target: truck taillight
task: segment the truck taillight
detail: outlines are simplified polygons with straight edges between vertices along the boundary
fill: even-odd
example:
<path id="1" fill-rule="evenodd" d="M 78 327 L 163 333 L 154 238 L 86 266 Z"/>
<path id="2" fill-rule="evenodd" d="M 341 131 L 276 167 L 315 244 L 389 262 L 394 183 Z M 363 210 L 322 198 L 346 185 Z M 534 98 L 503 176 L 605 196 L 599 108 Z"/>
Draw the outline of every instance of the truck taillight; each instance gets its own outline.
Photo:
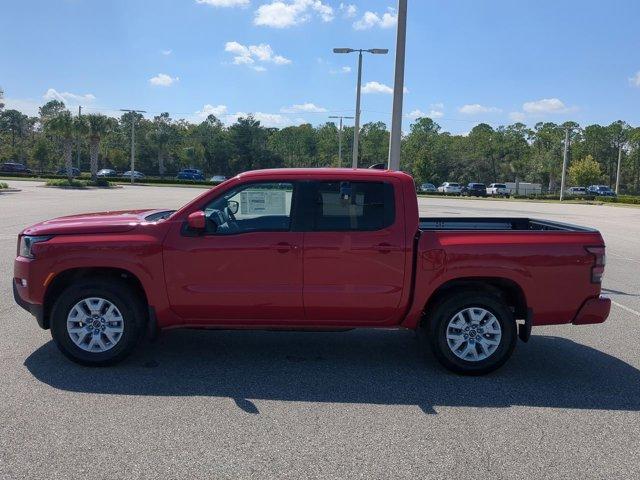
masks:
<path id="1" fill-rule="evenodd" d="M 605 247 L 586 247 L 586 249 L 594 258 L 594 262 L 593 266 L 591 270 L 591 279 L 592 283 L 601 283 L 604 272 L 606 261 Z"/>

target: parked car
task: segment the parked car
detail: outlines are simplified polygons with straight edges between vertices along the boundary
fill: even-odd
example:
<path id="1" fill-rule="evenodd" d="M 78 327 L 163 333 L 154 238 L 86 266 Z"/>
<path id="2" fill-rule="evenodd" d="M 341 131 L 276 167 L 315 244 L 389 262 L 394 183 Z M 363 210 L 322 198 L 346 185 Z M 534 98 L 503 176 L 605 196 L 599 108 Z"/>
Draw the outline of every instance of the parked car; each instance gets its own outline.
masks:
<path id="1" fill-rule="evenodd" d="M 114 177 L 118 176 L 116 170 L 110 169 L 102 169 L 97 172 L 97 176 L 100 177 Z"/>
<path id="2" fill-rule="evenodd" d="M 311 329 L 389 328 L 417 330 L 445 367 L 462 374 L 484 374 L 504 364 L 512 353 L 518 338 L 527 342 L 533 326 L 602 323 L 608 316 L 611 300 L 600 296 L 606 246 L 598 230 L 549 221 L 518 218 L 419 217 L 413 178 L 401 172 L 364 169 L 274 169 L 244 173 L 198 197 L 177 211 L 154 209 L 72 215 L 39 223 L 23 230 L 18 237 L 19 247 L 12 278 L 15 301 L 34 315 L 42 328 L 50 328 L 55 343 L 66 356 L 81 364 L 98 366 L 116 363 L 132 352 L 145 332 L 178 327 L 244 329 Z"/>
<path id="3" fill-rule="evenodd" d="M 462 188 L 461 194 L 464 196 L 471 196 L 486 197 L 487 193 L 487 188 L 485 184 L 481 183 L 474 183 L 472 182 Z"/>
<path id="4" fill-rule="evenodd" d="M 32 170 L 26 167 L 24 164 L 12 162 L 7 162 L 0 165 L 0 171 L 6 173 L 21 173 L 28 174 L 32 173 Z"/>
<path id="5" fill-rule="evenodd" d="M 227 177 L 225 176 L 219 175 L 215 175 L 211 177 L 209 181 L 212 183 L 221 183 L 227 180 Z"/>
<path id="6" fill-rule="evenodd" d="M 183 169 L 177 174 L 176 179 L 183 180 L 187 180 L 204 181 L 205 178 L 201 170 L 195 169 Z"/>
<path id="7" fill-rule="evenodd" d="M 510 193 L 509 189 L 507 188 L 506 184 L 502 183 L 491 183 L 486 189 L 486 194 L 490 196 L 498 196 L 509 197 Z"/>
<path id="8" fill-rule="evenodd" d="M 459 195 L 461 192 L 461 187 L 459 183 L 449 182 L 443 182 L 437 189 L 438 192 L 446 194 L 452 194 Z"/>
<path id="9" fill-rule="evenodd" d="M 565 190 L 565 194 L 569 196 L 577 196 L 582 197 L 590 195 L 594 195 L 589 193 L 585 187 L 571 187 Z"/>
<path id="10" fill-rule="evenodd" d="M 56 175 L 67 176 L 67 171 L 66 167 L 62 167 L 56 171 Z M 75 167 L 72 167 L 72 177 L 76 177 L 80 176 L 81 173 L 79 169 Z"/>
<path id="11" fill-rule="evenodd" d="M 145 178 L 145 175 L 142 173 L 138 171 L 133 171 L 133 178 L 136 179 L 140 179 Z M 122 177 L 129 178 L 131 178 L 132 174 L 132 172 L 130 171 L 125 171 L 122 175 Z"/>
<path id="12" fill-rule="evenodd" d="M 607 196 L 612 197 L 616 196 L 616 194 L 609 186 L 603 185 L 592 185 L 587 188 L 588 192 L 596 196 Z"/>
<path id="13" fill-rule="evenodd" d="M 419 192 L 424 193 L 431 193 L 438 192 L 436 188 L 433 184 L 429 183 L 424 183 L 419 186 Z"/>

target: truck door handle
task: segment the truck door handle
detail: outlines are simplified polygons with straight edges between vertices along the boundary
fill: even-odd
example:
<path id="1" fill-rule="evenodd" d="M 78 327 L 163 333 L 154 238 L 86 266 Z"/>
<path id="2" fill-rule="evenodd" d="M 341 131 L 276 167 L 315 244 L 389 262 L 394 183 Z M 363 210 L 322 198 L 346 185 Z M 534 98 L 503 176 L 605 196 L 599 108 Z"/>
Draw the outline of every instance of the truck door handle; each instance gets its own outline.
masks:
<path id="1" fill-rule="evenodd" d="M 293 245 L 289 243 L 285 242 L 279 242 L 273 247 L 280 253 L 286 253 L 292 250 L 297 250 L 298 246 L 297 245 Z"/>
<path id="2" fill-rule="evenodd" d="M 393 251 L 397 251 L 399 247 L 392 246 L 391 244 L 387 243 L 382 243 L 375 246 L 374 249 L 381 253 L 386 254 L 387 254 Z"/>

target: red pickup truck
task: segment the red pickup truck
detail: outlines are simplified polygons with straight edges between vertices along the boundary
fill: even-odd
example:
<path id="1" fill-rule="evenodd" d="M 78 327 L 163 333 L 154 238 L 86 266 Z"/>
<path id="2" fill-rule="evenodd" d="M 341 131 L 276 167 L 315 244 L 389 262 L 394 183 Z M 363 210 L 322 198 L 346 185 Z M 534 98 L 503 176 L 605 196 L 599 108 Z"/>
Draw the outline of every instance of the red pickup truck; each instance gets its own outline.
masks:
<path id="1" fill-rule="evenodd" d="M 606 250 L 601 235 L 592 229 L 548 221 L 523 218 L 420 218 L 413 179 L 402 172 L 342 169 L 277 169 L 243 173 L 211 189 L 177 211 L 157 210 L 120 211 L 69 216 L 39 223 L 20 232 L 13 281 L 15 301 L 34 315 L 42 328 L 50 328 L 55 342 L 64 354 L 78 363 L 100 366 L 116 363 L 131 352 L 145 333 L 174 328 L 345 330 L 357 327 L 415 329 L 430 344 L 437 359 L 446 367 L 461 374 L 482 374 L 498 368 L 511 356 L 518 338 L 527 342 L 533 325 L 602 323 L 609 314 L 610 299 L 600 297 Z"/>

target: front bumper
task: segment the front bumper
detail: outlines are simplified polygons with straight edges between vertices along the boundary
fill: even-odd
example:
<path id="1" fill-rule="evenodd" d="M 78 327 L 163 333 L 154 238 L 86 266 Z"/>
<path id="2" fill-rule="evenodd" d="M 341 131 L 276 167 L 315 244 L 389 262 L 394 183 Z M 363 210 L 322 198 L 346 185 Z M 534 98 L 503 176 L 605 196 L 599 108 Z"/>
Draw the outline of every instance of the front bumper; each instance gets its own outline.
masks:
<path id="1" fill-rule="evenodd" d="M 603 323 L 607 318 L 610 312 L 611 304 L 610 298 L 600 297 L 587 300 L 582 306 L 576 315 L 572 323 L 575 325 L 596 324 Z"/>
<path id="2" fill-rule="evenodd" d="M 44 312 L 43 305 L 31 303 L 23 299 L 20 295 L 16 279 L 12 279 L 13 289 L 13 293 L 15 302 L 21 307 L 30 313 L 35 317 L 37 321 L 39 326 L 44 329 L 49 328 L 45 325 Z"/>

